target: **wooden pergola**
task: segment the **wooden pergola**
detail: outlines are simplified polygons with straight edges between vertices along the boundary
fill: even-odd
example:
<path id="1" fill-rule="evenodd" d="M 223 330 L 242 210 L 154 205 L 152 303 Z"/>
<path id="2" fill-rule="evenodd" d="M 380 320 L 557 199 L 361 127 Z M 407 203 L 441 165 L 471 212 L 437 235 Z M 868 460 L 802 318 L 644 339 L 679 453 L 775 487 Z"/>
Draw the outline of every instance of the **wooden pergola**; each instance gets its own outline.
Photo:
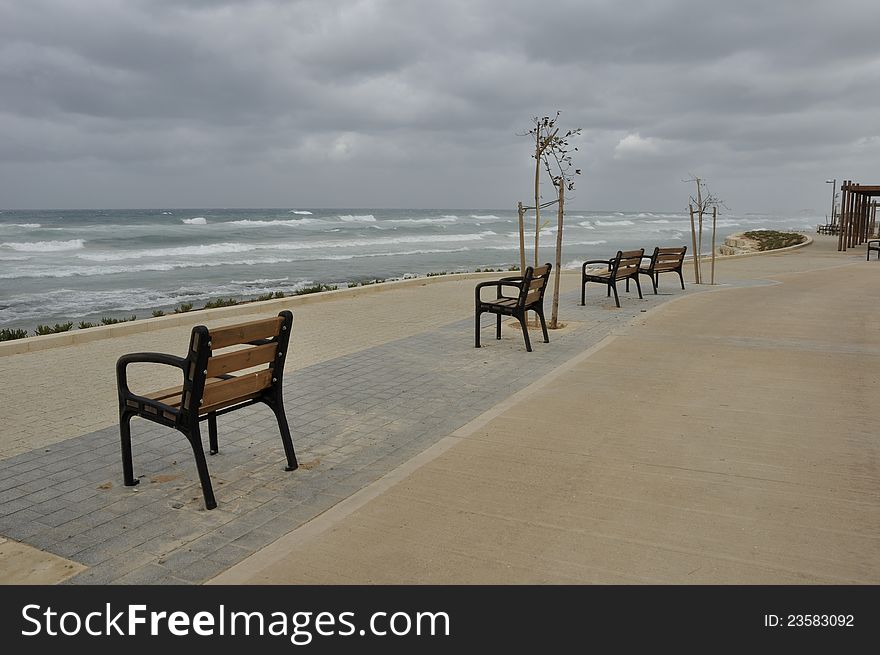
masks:
<path id="1" fill-rule="evenodd" d="M 880 196 L 880 185 L 863 185 L 850 181 L 844 181 L 841 187 L 842 194 L 839 217 L 838 246 L 838 251 L 845 251 L 849 247 L 854 247 L 862 244 L 875 234 L 876 227 L 877 201 L 873 199 Z"/>

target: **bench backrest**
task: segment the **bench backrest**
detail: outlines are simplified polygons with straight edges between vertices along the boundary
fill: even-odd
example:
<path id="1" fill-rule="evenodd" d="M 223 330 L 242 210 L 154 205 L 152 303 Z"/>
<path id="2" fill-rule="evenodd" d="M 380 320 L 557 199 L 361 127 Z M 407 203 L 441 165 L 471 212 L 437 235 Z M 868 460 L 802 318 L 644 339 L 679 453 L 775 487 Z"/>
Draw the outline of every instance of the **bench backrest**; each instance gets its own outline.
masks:
<path id="1" fill-rule="evenodd" d="M 519 302 L 527 308 L 533 305 L 542 303 L 544 294 L 548 284 L 552 267 L 551 263 L 547 263 L 537 268 L 526 267 L 525 273 L 523 277 L 523 285 L 520 294 Z"/>
<path id="2" fill-rule="evenodd" d="M 205 325 L 193 327 L 187 359 L 188 364 L 181 408 L 199 414 L 205 414 L 257 396 L 261 391 L 281 382 L 293 318 L 292 313 L 285 310 L 276 317 L 237 324 L 209 330 Z M 256 371 L 237 375 L 231 375 L 242 370 L 263 366 Z M 215 379 L 206 391 L 206 380 Z M 226 378 L 217 383 L 216 378 Z M 236 346 L 235 350 L 225 350 Z"/>
<path id="3" fill-rule="evenodd" d="M 678 270 L 682 266 L 688 246 L 681 247 L 671 247 L 665 248 L 655 247 L 654 252 L 652 255 L 650 269 L 657 272 Z"/>
<path id="4" fill-rule="evenodd" d="M 611 262 L 612 279 L 621 279 L 636 275 L 644 255 L 644 249 L 627 251 L 618 251 L 616 256 Z"/>

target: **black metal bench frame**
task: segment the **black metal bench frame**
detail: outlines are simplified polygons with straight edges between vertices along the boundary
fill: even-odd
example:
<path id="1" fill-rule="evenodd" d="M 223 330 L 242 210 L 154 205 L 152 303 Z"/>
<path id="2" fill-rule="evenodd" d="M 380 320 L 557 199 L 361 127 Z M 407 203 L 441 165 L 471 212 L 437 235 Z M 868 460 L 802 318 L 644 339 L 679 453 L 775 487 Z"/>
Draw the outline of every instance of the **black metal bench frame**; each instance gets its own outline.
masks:
<path id="1" fill-rule="evenodd" d="M 482 313 L 496 313 L 496 339 L 500 341 L 502 316 L 511 316 L 517 319 L 520 324 L 527 352 L 532 352 L 527 323 L 527 311 L 534 311 L 540 320 L 545 343 L 550 343 L 544 315 L 543 300 L 552 267 L 550 262 L 536 269 L 528 265 L 521 277 L 510 277 L 479 283 L 475 289 L 475 347 L 480 349 L 480 318 Z M 495 287 L 498 292 L 494 300 L 482 300 L 481 289 Z M 517 289 L 516 295 L 505 295 L 502 291 L 504 287 Z"/>
<path id="2" fill-rule="evenodd" d="M 870 261 L 870 255 L 871 251 L 877 252 L 877 259 L 880 260 L 880 239 L 873 239 L 868 241 L 867 240 L 866 253 L 866 261 Z"/>
<path id="3" fill-rule="evenodd" d="M 119 358 L 116 367 L 124 484 L 129 487 L 140 483 L 133 473 L 130 419 L 136 416 L 176 429 L 186 437 L 193 451 L 206 506 L 210 510 L 217 506 L 213 491 L 198 423 L 207 419 L 211 455 L 218 453 L 217 416 L 259 403 L 267 404 L 276 416 L 287 461 L 286 471 L 296 470 L 298 465 L 282 400 L 283 372 L 293 320 L 292 312 L 284 310 L 275 318 L 229 326 L 210 331 L 203 325 L 193 327 L 187 357 L 178 357 L 170 354 L 146 352 L 127 354 Z M 144 395 L 135 394 L 129 389 L 126 368 L 133 363 L 151 363 L 171 366 L 181 369 L 184 379 L 182 386 Z M 257 347 L 214 356 L 213 350 L 241 344 Z M 227 373 L 267 363 L 266 368 L 256 373 L 247 373 L 236 376 Z"/>
<path id="4" fill-rule="evenodd" d="M 613 290 L 616 306 L 620 309 L 620 303 L 616 283 L 623 280 L 627 281 L 627 292 L 629 288 L 629 280 L 633 279 L 636 284 L 640 299 L 643 299 L 638 276 L 639 269 L 644 253 L 644 249 L 629 251 L 618 251 L 614 258 L 607 260 L 588 260 L 582 264 L 581 295 L 581 306 L 585 305 L 585 291 L 587 282 L 594 282 L 607 285 L 609 298 Z M 600 273 L 588 273 L 588 266 L 594 264 L 603 264 L 607 265 L 607 270 Z"/>
<path id="5" fill-rule="evenodd" d="M 639 266 L 638 273 L 641 275 L 646 275 L 651 279 L 654 294 L 658 294 L 659 278 L 659 273 L 675 272 L 679 276 L 682 290 L 685 289 L 682 270 L 687 250 L 687 246 L 663 248 L 656 247 L 650 257 L 650 262 L 647 267 Z"/>

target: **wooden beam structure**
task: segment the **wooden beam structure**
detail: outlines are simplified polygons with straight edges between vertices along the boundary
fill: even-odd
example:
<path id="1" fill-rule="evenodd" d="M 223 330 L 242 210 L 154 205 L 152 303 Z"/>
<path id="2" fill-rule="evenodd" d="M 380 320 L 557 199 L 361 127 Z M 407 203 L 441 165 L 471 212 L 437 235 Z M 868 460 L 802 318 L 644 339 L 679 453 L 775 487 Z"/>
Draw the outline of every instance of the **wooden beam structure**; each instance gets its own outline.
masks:
<path id="1" fill-rule="evenodd" d="M 838 237 L 838 251 L 845 251 L 849 248 L 861 245 L 874 235 L 877 227 L 876 222 L 876 213 L 877 201 L 872 199 L 880 196 L 880 185 L 862 185 L 845 179 L 841 187 L 842 193 Z"/>

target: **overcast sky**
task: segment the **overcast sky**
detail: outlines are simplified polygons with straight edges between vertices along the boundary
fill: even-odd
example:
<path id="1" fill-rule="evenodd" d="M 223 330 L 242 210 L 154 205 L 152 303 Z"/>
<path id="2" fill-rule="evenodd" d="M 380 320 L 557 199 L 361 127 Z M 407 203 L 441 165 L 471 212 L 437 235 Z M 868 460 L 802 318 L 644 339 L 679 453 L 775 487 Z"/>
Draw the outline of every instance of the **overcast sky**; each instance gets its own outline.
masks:
<path id="1" fill-rule="evenodd" d="M 340 207 L 505 208 L 529 200 L 532 164 L 529 141 L 516 135 L 528 129 L 532 118 L 561 111 L 562 127 L 583 127 L 575 162 L 582 170 L 571 205 L 580 209 L 673 210 L 685 208 L 691 187 L 680 181 L 698 173 L 733 211 L 830 209 L 831 177 L 880 184 L 880 2 L 867 1 L 559 0 L 213 0 L 0 0 L 0 208 L 155 207 Z"/>

